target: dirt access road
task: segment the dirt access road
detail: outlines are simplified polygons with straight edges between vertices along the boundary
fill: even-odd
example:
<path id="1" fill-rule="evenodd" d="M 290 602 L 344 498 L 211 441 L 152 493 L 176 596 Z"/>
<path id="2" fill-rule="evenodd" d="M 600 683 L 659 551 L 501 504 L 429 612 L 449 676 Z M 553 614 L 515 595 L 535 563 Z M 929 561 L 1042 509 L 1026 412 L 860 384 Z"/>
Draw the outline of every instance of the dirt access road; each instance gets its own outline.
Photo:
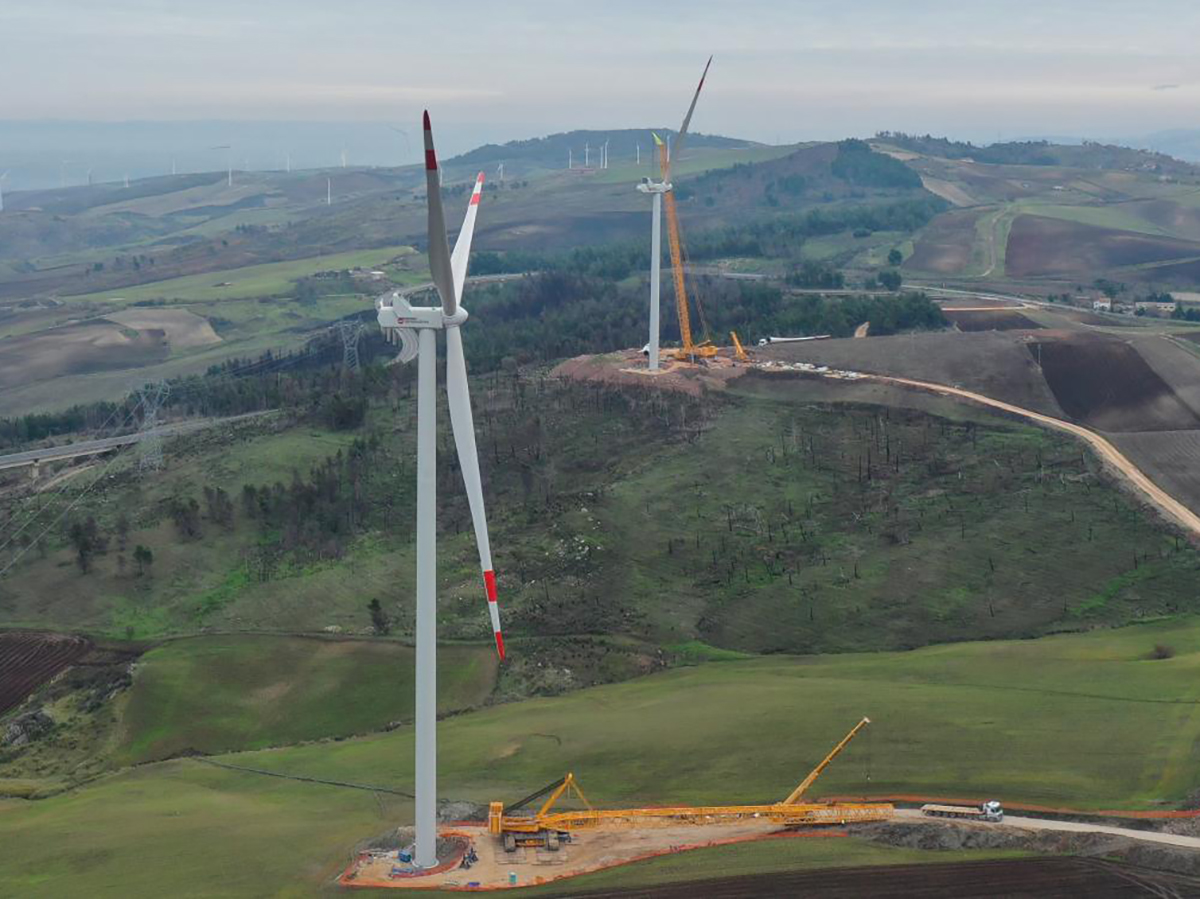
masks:
<path id="1" fill-rule="evenodd" d="M 1166 516 L 1196 538 L 1200 540 L 1200 517 L 1158 486 L 1104 437 L 1089 429 L 1057 418 L 991 398 L 985 395 L 947 385 L 904 378 L 861 373 L 862 379 L 920 390 L 968 400 L 1068 433 L 1088 443 L 1107 465 L 1128 481 L 1152 504 Z"/>
<path id="2" fill-rule="evenodd" d="M 1014 828 L 1030 830 L 1102 834 L 1121 837 L 1133 840 L 1195 850 L 1200 850 L 1200 837 L 1190 836 L 1082 822 L 1006 815 L 1001 823 L 979 826 Z M 948 821 L 923 815 L 919 809 L 897 809 L 895 813 L 898 819 L 945 823 L 956 825 L 962 823 L 952 819 Z"/>

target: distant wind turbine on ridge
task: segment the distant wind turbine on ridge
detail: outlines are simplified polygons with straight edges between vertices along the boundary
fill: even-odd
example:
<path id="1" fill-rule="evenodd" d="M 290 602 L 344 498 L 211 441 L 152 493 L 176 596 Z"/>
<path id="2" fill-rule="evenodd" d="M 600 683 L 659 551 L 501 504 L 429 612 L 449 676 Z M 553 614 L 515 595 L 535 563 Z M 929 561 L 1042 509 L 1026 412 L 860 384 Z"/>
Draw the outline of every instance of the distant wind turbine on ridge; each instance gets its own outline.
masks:
<path id="1" fill-rule="evenodd" d="M 427 188 L 429 261 L 431 276 L 441 300 L 441 307 L 412 307 L 398 291 L 377 302 L 378 323 L 391 342 L 400 344 L 399 362 L 418 361 L 417 450 L 416 693 L 415 867 L 428 869 L 437 865 L 436 798 L 436 500 L 437 480 L 436 457 L 436 331 L 446 332 L 446 390 L 452 431 L 469 504 L 480 560 L 484 591 L 499 659 L 505 657 L 498 610 L 495 574 L 493 570 L 462 339 L 460 329 L 468 317 L 460 303 L 468 269 L 470 248 L 485 176 L 479 173 L 452 253 L 449 247 L 439 181 L 439 170 L 428 111 L 423 121 Z"/>

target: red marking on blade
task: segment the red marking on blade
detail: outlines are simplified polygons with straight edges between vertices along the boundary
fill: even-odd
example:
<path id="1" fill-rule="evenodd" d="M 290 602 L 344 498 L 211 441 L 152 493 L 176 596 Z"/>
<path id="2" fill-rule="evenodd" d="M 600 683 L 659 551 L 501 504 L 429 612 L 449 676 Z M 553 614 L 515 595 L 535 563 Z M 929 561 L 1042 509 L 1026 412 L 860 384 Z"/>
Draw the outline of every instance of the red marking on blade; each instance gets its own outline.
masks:
<path id="1" fill-rule="evenodd" d="M 469 205 L 478 205 L 480 201 L 482 195 L 478 192 L 474 192 L 469 202 Z"/>
<path id="2" fill-rule="evenodd" d="M 485 177 L 484 172 L 479 172 L 477 176 L 477 190 L 484 183 Z"/>
<path id="3" fill-rule="evenodd" d="M 429 113 L 425 109 L 423 117 L 423 127 L 425 131 L 430 131 L 431 127 Z"/>
<path id="4" fill-rule="evenodd" d="M 435 151 L 432 149 L 427 149 L 425 154 L 426 158 L 426 170 L 436 170 L 438 166 Z"/>
<path id="5" fill-rule="evenodd" d="M 497 597 L 495 574 L 493 570 L 488 570 L 483 573 L 487 598 L 489 602 L 497 602 Z"/>
<path id="6" fill-rule="evenodd" d="M 500 661 L 504 661 L 505 657 L 505 652 L 502 634 L 499 632 L 495 632 L 495 640 Z"/>

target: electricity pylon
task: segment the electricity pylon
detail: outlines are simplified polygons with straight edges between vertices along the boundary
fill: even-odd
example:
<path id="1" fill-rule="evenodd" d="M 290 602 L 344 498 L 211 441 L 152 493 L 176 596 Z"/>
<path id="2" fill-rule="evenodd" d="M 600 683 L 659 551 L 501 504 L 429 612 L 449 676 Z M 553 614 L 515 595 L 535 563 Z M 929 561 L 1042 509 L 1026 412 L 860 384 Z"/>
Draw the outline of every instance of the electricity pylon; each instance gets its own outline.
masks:
<path id="1" fill-rule="evenodd" d="M 343 369 L 355 373 L 359 370 L 358 344 L 362 329 L 362 322 L 357 320 L 350 321 L 342 320 L 337 323 L 337 328 L 342 340 L 344 352 L 343 359 Z"/>
<path id="2" fill-rule="evenodd" d="M 162 437 L 158 427 L 158 413 L 170 392 L 168 382 L 160 380 L 155 382 L 149 382 L 138 388 L 142 410 L 142 420 L 139 428 L 140 438 L 139 471 L 144 472 L 161 470 L 163 466 Z"/>

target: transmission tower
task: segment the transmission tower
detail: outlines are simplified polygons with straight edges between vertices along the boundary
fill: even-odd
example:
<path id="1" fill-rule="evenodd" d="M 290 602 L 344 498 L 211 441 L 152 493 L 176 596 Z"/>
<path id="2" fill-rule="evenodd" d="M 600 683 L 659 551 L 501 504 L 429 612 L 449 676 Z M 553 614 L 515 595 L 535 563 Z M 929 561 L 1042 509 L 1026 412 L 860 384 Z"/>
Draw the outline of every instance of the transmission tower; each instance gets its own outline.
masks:
<path id="1" fill-rule="evenodd" d="M 362 322 L 358 320 L 349 321 L 344 320 L 337 322 L 337 327 L 342 339 L 344 351 L 343 360 L 343 367 L 345 371 L 355 372 L 359 370 L 358 344 L 362 329 Z"/>
<path id="2" fill-rule="evenodd" d="M 142 410 L 142 421 L 139 429 L 140 439 L 139 471 L 157 471 L 163 467 L 162 439 L 161 433 L 158 429 L 158 414 L 169 393 L 169 383 L 161 381 L 149 382 L 138 388 Z"/>

